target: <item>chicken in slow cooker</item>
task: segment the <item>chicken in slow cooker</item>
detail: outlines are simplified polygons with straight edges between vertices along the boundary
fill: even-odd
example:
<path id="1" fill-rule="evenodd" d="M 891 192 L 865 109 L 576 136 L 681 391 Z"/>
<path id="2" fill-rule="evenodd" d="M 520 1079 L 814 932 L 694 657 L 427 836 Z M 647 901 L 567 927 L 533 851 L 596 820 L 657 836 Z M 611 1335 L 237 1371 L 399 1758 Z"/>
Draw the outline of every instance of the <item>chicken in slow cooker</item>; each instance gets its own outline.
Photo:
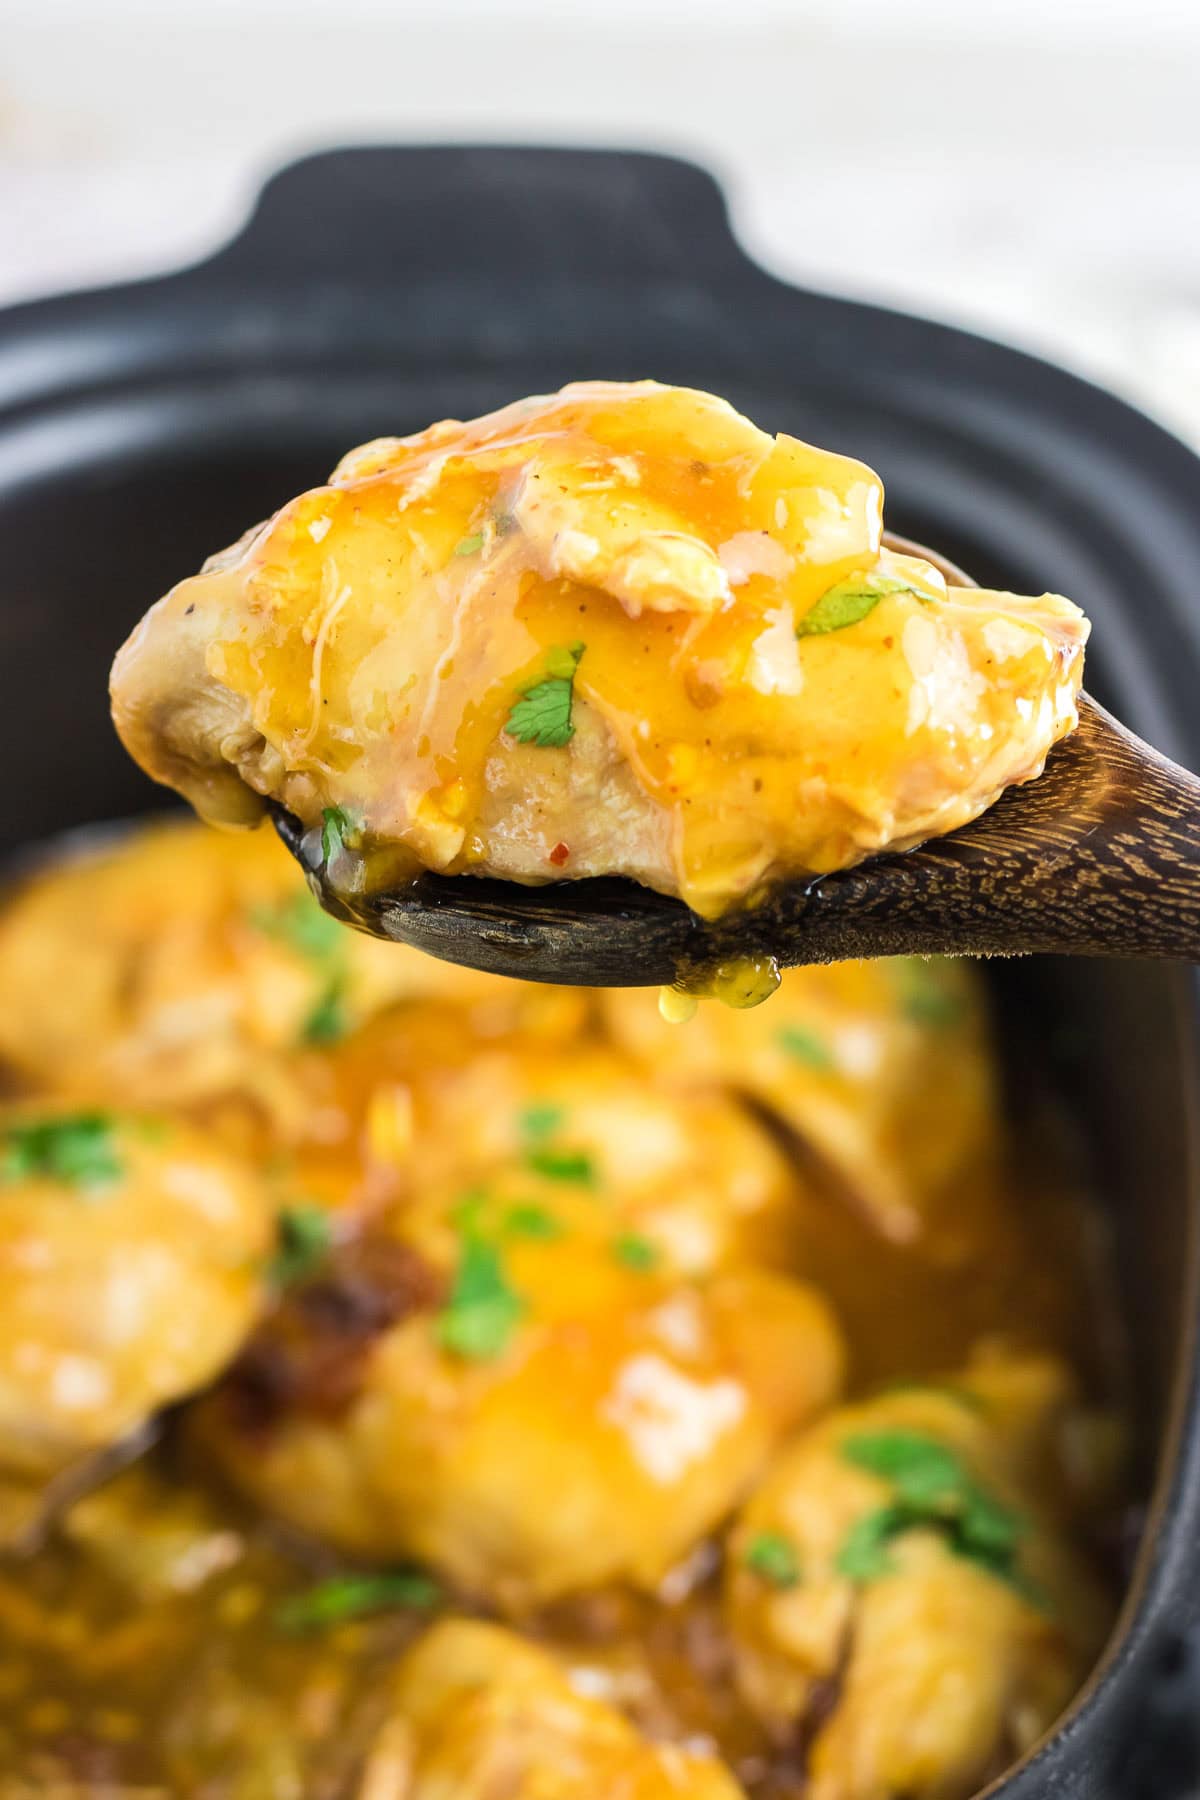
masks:
<path id="1" fill-rule="evenodd" d="M 963 1800 L 1052 1726 L 1101 1649 L 1116 1597 L 1107 1556 L 1124 1503 L 1118 1376 L 1105 1358 L 1112 1293 L 1093 1214 L 1069 1165 L 1032 1117 L 1006 1120 L 984 993 L 967 967 L 898 961 L 789 975 L 770 1017 L 703 1004 L 693 1023 L 668 1029 L 647 997 L 554 990 L 459 971 L 353 937 L 316 910 L 294 865 L 267 839 L 150 824 L 43 866 L 0 905 L 0 1047 L 7 1090 L 0 1136 L 0 1800 L 60 1791 L 91 1800 L 498 1800 Z"/>

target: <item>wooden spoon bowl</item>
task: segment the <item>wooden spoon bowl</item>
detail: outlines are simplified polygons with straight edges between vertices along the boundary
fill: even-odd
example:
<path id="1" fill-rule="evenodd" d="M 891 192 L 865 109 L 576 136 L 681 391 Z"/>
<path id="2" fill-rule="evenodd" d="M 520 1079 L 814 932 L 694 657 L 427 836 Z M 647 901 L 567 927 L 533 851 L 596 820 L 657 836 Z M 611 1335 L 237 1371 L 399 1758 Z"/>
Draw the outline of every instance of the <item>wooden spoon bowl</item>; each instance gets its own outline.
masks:
<path id="1" fill-rule="evenodd" d="M 375 935 L 406 943 L 452 962 L 524 979 L 595 986 L 704 985 L 716 967 L 749 961 L 782 966 L 906 953 L 1007 954 L 1045 952 L 1200 960 L 1200 780 L 1156 753 L 1084 694 L 1078 729 L 1051 751 L 1041 777 L 1006 792 L 988 811 L 962 829 L 901 854 L 882 854 L 846 870 L 775 889 L 763 903 L 709 924 L 675 901 L 623 879 L 581 880 L 536 887 L 492 879 L 424 875 L 400 891 L 375 894 L 352 903 L 321 889 L 327 909 Z M 889 535 L 890 546 L 933 562 L 953 585 L 975 585 L 962 570 L 922 546 Z M 300 860 L 301 825 L 287 813 L 276 813 L 276 828 Z"/>

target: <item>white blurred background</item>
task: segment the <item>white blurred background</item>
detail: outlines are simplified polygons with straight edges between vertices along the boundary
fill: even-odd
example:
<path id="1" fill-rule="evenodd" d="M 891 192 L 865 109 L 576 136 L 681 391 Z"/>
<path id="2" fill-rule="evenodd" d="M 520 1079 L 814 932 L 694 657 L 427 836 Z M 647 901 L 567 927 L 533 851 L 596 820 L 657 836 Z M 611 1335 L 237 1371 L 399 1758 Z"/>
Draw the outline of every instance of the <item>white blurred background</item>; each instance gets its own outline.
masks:
<path id="1" fill-rule="evenodd" d="M 1122 391 L 1200 444 L 1200 0 L 586 0 L 0 0 L 0 303 L 164 269 L 201 256 L 234 231 L 264 173 L 301 150 L 353 141 L 510 140 L 669 148 L 708 162 L 726 181 L 740 235 L 760 259 L 795 280 L 956 319 L 1050 354 Z"/>

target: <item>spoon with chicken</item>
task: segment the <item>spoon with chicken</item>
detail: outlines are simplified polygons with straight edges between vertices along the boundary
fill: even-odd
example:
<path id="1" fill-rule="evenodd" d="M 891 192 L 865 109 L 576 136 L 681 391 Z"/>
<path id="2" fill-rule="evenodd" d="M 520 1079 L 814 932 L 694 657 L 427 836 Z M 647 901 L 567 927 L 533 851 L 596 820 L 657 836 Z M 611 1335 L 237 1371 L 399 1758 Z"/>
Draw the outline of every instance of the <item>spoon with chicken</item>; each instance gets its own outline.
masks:
<path id="1" fill-rule="evenodd" d="M 328 909 L 367 930 L 479 968 L 588 985 L 713 984 L 713 970 L 906 952 L 1060 950 L 1200 957 L 1200 783 L 1133 738 L 1080 694 L 1088 620 L 1069 599 L 982 591 L 925 550 L 884 540 L 882 483 L 865 464 L 762 431 L 718 398 L 651 382 L 593 382 L 350 452 L 327 485 L 300 495 L 154 606 L 115 658 L 113 719 L 132 756 L 214 822 L 247 825 L 270 813 Z"/>

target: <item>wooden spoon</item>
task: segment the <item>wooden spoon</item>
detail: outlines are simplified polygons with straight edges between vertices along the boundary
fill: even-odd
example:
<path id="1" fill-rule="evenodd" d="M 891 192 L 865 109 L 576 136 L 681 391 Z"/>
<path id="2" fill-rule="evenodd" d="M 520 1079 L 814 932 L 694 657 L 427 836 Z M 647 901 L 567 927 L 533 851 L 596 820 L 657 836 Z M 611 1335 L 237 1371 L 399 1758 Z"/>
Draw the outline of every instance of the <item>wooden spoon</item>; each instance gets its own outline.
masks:
<path id="1" fill-rule="evenodd" d="M 719 967 L 787 965 L 906 953 L 1018 954 L 1036 952 L 1200 960 L 1200 780 L 1155 752 L 1084 694 L 1078 729 L 1050 752 L 1042 777 L 1007 791 L 986 813 L 960 830 L 904 853 L 879 855 L 852 868 L 775 889 L 761 905 L 708 924 L 674 901 L 622 879 L 584 880 L 533 887 L 489 878 L 422 876 L 405 889 L 352 901 L 320 888 L 324 906 L 375 935 L 407 943 L 454 963 L 539 981 L 598 986 L 677 985 L 702 988 Z M 931 561 L 953 585 L 976 586 L 962 570 L 920 545 L 889 535 L 890 547 Z M 302 826 L 287 813 L 276 813 L 277 830 L 299 860 Z"/>

